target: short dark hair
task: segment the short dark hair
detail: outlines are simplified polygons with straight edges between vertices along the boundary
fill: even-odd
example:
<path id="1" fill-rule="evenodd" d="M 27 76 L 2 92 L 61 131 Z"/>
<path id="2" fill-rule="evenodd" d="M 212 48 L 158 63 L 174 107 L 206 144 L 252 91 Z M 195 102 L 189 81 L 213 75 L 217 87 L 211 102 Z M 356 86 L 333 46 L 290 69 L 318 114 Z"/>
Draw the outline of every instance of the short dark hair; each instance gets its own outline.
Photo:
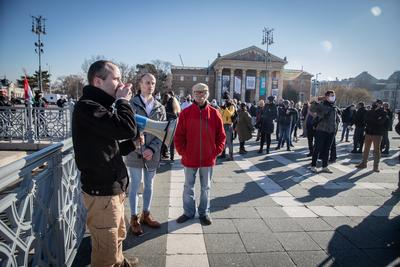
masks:
<path id="1" fill-rule="evenodd" d="M 383 103 L 383 101 L 379 99 L 377 99 L 376 101 L 377 105 L 378 103 L 382 105 Z"/>
<path id="2" fill-rule="evenodd" d="M 360 102 L 357 104 L 361 107 L 364 107 L 365 106 L 364 102 Z"/>
<path id="3" fill-rule="evenodd" d="M 110 61 L 106 60 L 98 60 L 91 65 L 88 71 L 87 77 L 88 79 L 88 84 L 93 85 L 94 78 L 97 77 L 101 78 L 101 79 L 105 80 L 107 77 L 111 72 L 111 71 L 115 69 L 116 65 Z"/>
<path id="4" fill-rule="evenodd" d="M 336 93 L 332 90 L 329 90 L 325 92 L 325 96 L 327 96 L 331 94 L 332 94 Z"/>

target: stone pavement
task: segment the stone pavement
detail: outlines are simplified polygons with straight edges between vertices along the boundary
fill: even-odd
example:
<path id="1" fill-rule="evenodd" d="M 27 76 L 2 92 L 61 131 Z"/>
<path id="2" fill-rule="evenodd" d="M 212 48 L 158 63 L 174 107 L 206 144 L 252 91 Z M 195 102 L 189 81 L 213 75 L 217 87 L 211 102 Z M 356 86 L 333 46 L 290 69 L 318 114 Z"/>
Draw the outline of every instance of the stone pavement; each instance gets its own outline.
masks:
<path id="1" fill-rule="evenodd" d="M 214 172 L 211 190 L 211 204 L 213 223 L 209 226 L 201 226 L 197 218 L 182 225 L 176 224 L 175 220 L 182 212 L 182 195 L 184 176 L 182 167 L 178 161 L 161 166 L 155 180 L 152 213 L 162 224 L 162 228 L 155 230 L 144 227 L 145 234 L 136 238 L 129 232 L 128 237 L 124 243 L 124 252 L 127 257 L 131 255 L 139 257 L 141 266 L 400 266 L 400 197 L 391 196 L 391 191 L 397 187 L 399 166 L 398 161 L 399 140 L 392 140 L 390 157 L 381 158 L 381 173 L 372 173 L 372 161 L 367 170 L 357 170 L 354 166 L 362 156 L 358 154 L 350 154 L 351 143 L 338 143 L 338 161 L 331 165 L 334 174 L 311 173 L 309 169 L 310 158 L 304 157 L 308 152 L 305 138 L 296 143 L 295 151 L 272 150 L 270 155 L 257 154 L 258 144 L 252 139 L 246 146 L 249 153 L 244 156 L 237 155 L 238 148 L 235 144 L 235 161 L 228 162 L 219 160 Z M 86 266 L 90 264 L 90 244 L 88 236 L 83 241 L 73 266 Z M 130 218 L 129 207 L 127 203 L 126 218 Z M 199 186 L 197 181 L 197 196 Z M 276 146 L 274 141 L 272 147 Z"/>

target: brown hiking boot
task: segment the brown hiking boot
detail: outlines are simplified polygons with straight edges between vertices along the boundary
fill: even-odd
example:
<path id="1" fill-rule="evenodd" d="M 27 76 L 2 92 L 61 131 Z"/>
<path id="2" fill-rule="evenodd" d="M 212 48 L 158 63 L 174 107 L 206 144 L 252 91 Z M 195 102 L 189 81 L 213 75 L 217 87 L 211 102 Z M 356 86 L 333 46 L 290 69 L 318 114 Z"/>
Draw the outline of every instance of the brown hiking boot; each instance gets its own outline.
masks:
<path id="1" fill-rule="evenodd" d="M 367 168 L 367 164 L 366 164 L 362 162 L 355 166 L 356 168 L 361 169 Z"/>
<path id="2" fill-rule="evenodd" d="M 140 218 L 140 223 L 141 223 L 145 224 L 152 228 L 160 228 L 160 223 L 155 220 L 150 213 L 150 212 L 143 211 Z"/>
<path id="3" fill-rule="evenodd" d="M 143 231 L 140 224 L 139 219 L 137 215 L 132 215 L 130 225 L 131 225 L 131 229 L 134 235 L 138 236 L 143 234 Z"/>

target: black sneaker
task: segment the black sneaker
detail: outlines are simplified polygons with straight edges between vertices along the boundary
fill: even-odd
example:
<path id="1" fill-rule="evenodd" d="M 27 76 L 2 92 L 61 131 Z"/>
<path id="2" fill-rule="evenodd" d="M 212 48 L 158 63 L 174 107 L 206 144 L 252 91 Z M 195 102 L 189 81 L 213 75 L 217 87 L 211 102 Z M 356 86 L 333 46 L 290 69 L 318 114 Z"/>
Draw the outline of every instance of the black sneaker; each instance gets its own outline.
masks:
<path id="1" fill-rule="evenodd" d="M 205 216 L 201 216 L 199 217 L 201 224 L 206 225 L 210 225 L 212 224 L 212 220 L 211 220 L 210 216 L 206 215 Z"/>
<path id="2" fill-rule="evenodd" d="M 176 220 L 178 224 L 179 223 L 183 223 L 193 218 L 187 216 L 184 214 L 182 215 Z"/>

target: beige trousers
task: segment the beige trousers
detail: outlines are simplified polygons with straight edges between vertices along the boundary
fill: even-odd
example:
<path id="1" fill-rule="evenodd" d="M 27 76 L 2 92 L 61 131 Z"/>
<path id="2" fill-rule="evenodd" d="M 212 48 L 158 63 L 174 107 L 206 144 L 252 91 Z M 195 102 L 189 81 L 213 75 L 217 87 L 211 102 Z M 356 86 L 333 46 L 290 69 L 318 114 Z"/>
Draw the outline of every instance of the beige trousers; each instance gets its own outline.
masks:
<path id="1" fill-rule="evenodd" d="M 378 168 L 381 155 L 381 149 L 380 147 L 382 139 L 382 136 L 378 135 L 372 135 L 366 134 L 365 136 L 364 145 L 364 149 L 362 163 L 367 165 L 370 150 L 372 142 L 374 146 L 374 153 L 373 151 L 374 159 L 374 168 Z"/>
<path id="2" fill-rule="evenodd" d="M 83 198 L 84 204 L 87 210 L 87 223 L 91 236 L 92 247 L 91 260 L 91 266 L 96 267 L 105 267 L 118 266 L 123 262 L 124 258 L 122 251 L 122 243 L 126 236 L 126 230 L 124 216 L 124 209 L 125 193 L 113 196 L 93 196 L 83 192 Z"/>

